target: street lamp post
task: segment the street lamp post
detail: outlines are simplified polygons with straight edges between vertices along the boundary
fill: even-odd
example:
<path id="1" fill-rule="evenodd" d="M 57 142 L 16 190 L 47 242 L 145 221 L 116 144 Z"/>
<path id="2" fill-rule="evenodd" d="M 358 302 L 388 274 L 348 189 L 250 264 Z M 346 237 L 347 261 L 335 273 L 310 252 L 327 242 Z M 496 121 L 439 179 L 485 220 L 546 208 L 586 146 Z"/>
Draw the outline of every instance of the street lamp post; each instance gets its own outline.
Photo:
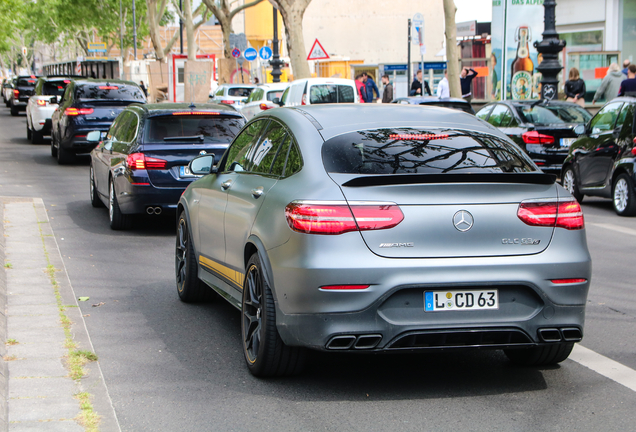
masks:
<path id="1" fill-rule="evenodd" d="M 134 55 L 134 59 L 137 60 L 137 40 L 136 19 L 136 15 L 135 0 L 133 0 L 132 3 L 132 12 L 133 24 L 132 22 L 133 28 L 133 35 Z"/>
<path id="2" fill-rule="evenodd" d="M 558 57 L 559 53 L 564 49 L 566 42 L 559 39 L 555 26 L 555 14 L 556 0 L 544 0 L 544 25 L 543 40 L 534 42 L 534 46 L 543 57 L 541 64 L 535 68 L 542 74 L 541 85 L 541 99 L 549 100 L 558 99 L 558 74 L 562 69 Z"/>
<path id="3" fill-rule="evenodd" d="M 278 30 L 278 12 L 276 8 L 273 8 L 273 54 L 272 59 L 270 62 L 272 69 L 271 73 L 273 82 L 276 83 L 280 82 L 280 77 L 282 74 L 280 67 L 283 63 L 280 59 L 279 53 Z"/>

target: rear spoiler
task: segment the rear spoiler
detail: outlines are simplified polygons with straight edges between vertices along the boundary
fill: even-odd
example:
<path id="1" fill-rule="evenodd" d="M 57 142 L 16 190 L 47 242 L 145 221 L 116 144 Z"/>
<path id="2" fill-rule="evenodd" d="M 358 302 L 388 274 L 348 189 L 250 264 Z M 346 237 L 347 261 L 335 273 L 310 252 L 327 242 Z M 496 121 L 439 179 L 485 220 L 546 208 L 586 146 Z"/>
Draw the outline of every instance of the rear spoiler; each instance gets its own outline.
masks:
<path id="1" fill-rule="evenodd" d="M 342 186 L 349 187 L 356 187 L 409 184 L 454 183 L 510 183 L 533 184 L 541 184 L 550 185 L 556 183 L 556 175 L 543 173 L 465 173 L 461 174 L 404 174 L 363 176 L 354 178 L 343 183 Z"/>

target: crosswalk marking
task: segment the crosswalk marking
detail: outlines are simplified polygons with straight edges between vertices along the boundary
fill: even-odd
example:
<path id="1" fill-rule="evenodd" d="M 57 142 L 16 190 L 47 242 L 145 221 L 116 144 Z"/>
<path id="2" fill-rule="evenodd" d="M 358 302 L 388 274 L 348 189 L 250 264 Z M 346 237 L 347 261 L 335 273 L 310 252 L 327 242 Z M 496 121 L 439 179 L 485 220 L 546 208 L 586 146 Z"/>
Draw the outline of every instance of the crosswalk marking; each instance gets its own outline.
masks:
<path id="1" fill-rule="evenodd" d="M 636 371 L 630 368 L 580 345 L 575 343 L 574 349 L 568 358 L 634 391 L 636 391 Z"/>

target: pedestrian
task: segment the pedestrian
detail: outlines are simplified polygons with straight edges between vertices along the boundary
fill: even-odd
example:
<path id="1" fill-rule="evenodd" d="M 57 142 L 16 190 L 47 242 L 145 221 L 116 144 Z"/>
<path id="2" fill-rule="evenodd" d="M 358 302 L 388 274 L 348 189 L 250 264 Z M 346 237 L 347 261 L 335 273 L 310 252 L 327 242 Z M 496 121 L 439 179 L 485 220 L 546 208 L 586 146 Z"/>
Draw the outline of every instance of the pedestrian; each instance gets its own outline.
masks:
<path id="1" fill-rule="evenodd" d="M 578 104 L 583 108 L 585 104 L 584 97 L 586 92 L 586 88 L 585 83 L 580 77 L 579 72 L 577 68 L 574 67 L 569 70 L 569 79 L 566 81 L 564 89 L 567 101 Z"/>
<path id="2" fill-rule="evenodd" d="M 617 96 L 620 89 L 620 86 L 625 77 L 620 70 L 617 63 L 612 63 L 609 67 L 606 75 L 602 81 L 594 96 L 592 103 L 595 104 L 597 100 L 602 99 L 609 101 Z"/>
<path id="3" fill-rule="evenodd" d="M 623 62 L 623 68 L 622 72 L 626 77 L 628 74 L 628 68 L 631 63 L 629 59 L 625 59 Z"/>
<path id="4" fill-rule="evenodd" d="M 145 86 L 143 81 L 140 81 L 140 87 L 146 97 L 148 96 L 148 92 L 146 86 Z"/>
<path id="5" fill-rule="evenodd" d="M 629 77 L 622 82 L 619 89 L 618 96 L 636 96 L 636 64 L 630 64 L 628 68 L 628 72 L 627 77 Z"/>
<path id="6" fill-rule="evenodd" d="M 384 74 L 381 79 L 384 88 L 382 96 L 382 103 L 391 103 L 393 99 L 393 86 L 391 83 L 387 74 Z"/>
<path id="7" fill-rule="evenodd" d="M 367 98 L 364 102 L 371 103 L 380 98 L 380 93 L 378 88 L 372 77 L 365 72 L 363 74 L 366 91 Z M 374 98 L 374 91 L 376 95 L 377 93 L 377 98 Z"/>
<path id="8" fill-rule="evenodd" d="M 437 96 L 441 99 L 450 98 L 450 92 L 448 78 L 448 73 L 447 69 L 445 70 L 444 71 L 444 78 L 438 83 L 437 92 Z"/>
<path id="9" fill-rule="evenodd" d="M 469 104 L 472 100 L 472 91 L 471 89 L 472 81 L 478 74 L 473 68 L 463 67 L 460 76 L 460 81 L 462 94 L 462 98 L 466 100 Z"/>
<path id="10" fill-rule="evenodd" d="M 259 85 L 260 82 L 258 77 L 255 77 L 254 79 L 254 83 L 255 85 Z"/>
<path id="11" fill-rule="evenodd" d="M 422 71 L 418 70 L 416 74 L 416 79 L 412 82 L 410 90 L 409 96 L 423 96 L 423 88 L 426 94 L 430 96 L 431 94 L 430 88 L 427 81 L 422 80 Z"/>
<path id="12" fill-rule="evenodd" d="M 355 78 L 355 84 L 358 92 L 359 100 L 360 103 L 365 103 L 366 99 L 366 91 L 365 86 L 363 80 L 363 76 L 362 74 L 358 74 Z"/>

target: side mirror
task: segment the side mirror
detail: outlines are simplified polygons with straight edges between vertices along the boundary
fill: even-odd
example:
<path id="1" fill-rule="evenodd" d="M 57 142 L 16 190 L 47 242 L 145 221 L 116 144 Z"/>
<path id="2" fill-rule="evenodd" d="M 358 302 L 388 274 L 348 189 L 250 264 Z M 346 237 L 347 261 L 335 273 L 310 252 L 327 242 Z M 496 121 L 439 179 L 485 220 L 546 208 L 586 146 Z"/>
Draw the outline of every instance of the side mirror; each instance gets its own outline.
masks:
<path id="1" fill-rule="evenodd" d="M 92 131 L 87 134 L 86 139 L 89 142 L 94 143 L 98 143 L 101 141 L 102 137 L 102 132 L 100 131 Z"/>
<path id="2" fill-rule="evenodd" d="M 217 167 L 213 166 L 215 158 L 213 154 L 205 154 L 192 159 L 188 165 L 190 172 L 195 175 L 204 175 L 217 172 Z"/>
<path id="3" fill-rule="evenodd" d="M 57 96 L 52 96 L 49 101 L 50 104 L 56 104 L 58 103 L 58 99 Z"/>
<path id="4" fill-rule="evenodd" d="M 573 130 L 575 134 L 580 135 L 581 135 L 585 134 L 586 130 L 586 126 L 582 124 L 578 124 L 580 125 L 575 126 L 574 130 Z"/>
<path id="5" fill-rule="evenodd" d="M 273 99 L 272 102 L 273 103 L 281 107 L 283 106 L 283 103 L 280 98 L 277 97 Z"/>

